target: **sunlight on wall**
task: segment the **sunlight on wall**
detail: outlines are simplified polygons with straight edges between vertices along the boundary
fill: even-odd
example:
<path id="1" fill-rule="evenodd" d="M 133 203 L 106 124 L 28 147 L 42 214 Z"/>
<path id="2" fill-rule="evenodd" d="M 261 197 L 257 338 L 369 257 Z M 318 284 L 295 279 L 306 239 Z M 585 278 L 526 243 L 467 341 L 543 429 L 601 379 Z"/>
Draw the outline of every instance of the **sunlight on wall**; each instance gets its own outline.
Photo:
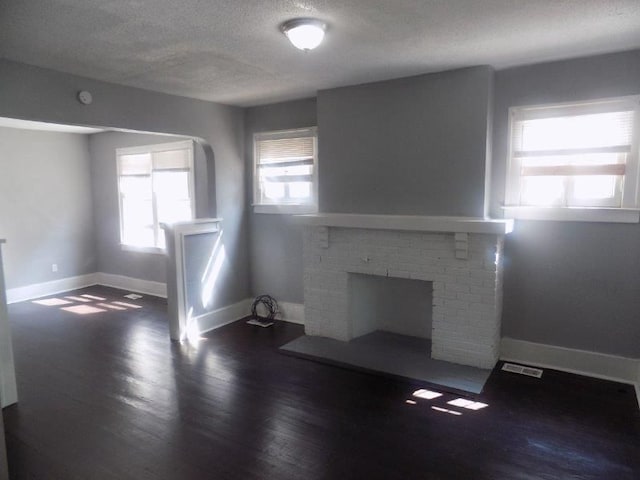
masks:
<path id="1" fill-rule="evenodd" d="M 208 308 L 213 304 L 213 300 L 215 296 L 215 287 L 222 267 L 226 259 L 226 252 L 221 240 L 222 239 L 223 231 L 221 230 L 212 249 L 208 262 L 201 280 L 201 303 L 203 308 Z"/>

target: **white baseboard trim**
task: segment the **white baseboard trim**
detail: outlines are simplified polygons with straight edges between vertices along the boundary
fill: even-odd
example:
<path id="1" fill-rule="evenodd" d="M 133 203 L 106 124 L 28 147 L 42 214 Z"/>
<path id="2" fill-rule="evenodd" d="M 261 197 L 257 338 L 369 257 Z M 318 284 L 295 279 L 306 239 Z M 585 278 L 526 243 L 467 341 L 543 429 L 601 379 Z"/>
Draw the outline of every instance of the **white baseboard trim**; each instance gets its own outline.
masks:
<path id="1" fill-rule="evenodd" d="M 194 318 L 191 320 L 197 322 L 197 330 L 202 334 L 241 319 L 251 314 L 251 306 L 254 300 L 252 297 Z M 277 302 L 281 313 L 276 319 L 297 324 L 304 324 L 304 305 L 287 302 Z"/>
<path id="2" fill-rule="evenodd" d="M 193 329 L 201 334 L 205 333 L 236 321 L 249 315 L 252 299 L 246 299 L 231 305 L 227 306 L 193 318 L 189 322 L 195 322 L 195 326 L 188 326 L 189 330 Z"/>
<path id="3" fill-rule="evenodd" d="M 98 284 L 130 291 L 166 298 L 167 294 L 166 284 L 158 282 L 99 272 L 89 274 L 65 278 L 57 280 L 8 289 L 7 290 L 7 303 L 10 304 L 34 299 L 46 296 L 54 295 Z"/>
<path id="4" fill-rule="evenodd" d="M 7 303 L 10 304 L 38 298 L 45 296 L 53 295 L 69 291 L 94 285 L 98 282 L 96 273 L 89 274 L 71 277 L 19 287 L 7 289 L 6 293 L 7 297 Z"/>
<path id="5" fill-rule="evenodd" d="M 234 322 L 251 314 L 251 306 L 254 300 L 253 298 L 248 298 L 239 302 L 196 317 L 190 321 L 195 322 L 195 326 L 190 327 L 202 334 Z M 281 313 L 276 319 L 297 324 L 304 324 L 304 305 L 287 302 L 278 302 Z"/>
<path id="6" fill-rule="evenodd" d="M 96 273 L 96 281 L 93 283 L 106 286 L 159 297 L 166 298 L 167 296 L 167 287 L 165 283 L 134 278 L 120 275 L 110 274 L 102 272 Z"/>
<path id="7" fill-rule="evenodd" d="M 277 317 L 278 319 L 292 323 L 304 325 L 304 304 L 293 303 L 287 302 L 278 302 L 278 304 L 281 315 Z"/>
<path id="8" fill-rule="evenodd" d="M 630 384 L 634 386 L 640 408 L 640 359 L 635 359 L 612 355 L 531 342 L 504 337 L 501 341 L 501 360 L 525 364 L 544 368 L 548 368 L 581 375 Z"/>

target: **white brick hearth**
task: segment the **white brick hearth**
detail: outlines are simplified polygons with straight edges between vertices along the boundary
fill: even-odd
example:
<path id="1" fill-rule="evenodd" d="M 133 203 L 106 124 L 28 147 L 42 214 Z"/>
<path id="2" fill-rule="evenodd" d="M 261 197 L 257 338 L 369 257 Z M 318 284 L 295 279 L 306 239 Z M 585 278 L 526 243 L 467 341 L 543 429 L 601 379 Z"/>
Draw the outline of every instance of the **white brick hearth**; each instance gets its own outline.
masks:
<path id="1" fill-rule="evenodd" d="M 474 219 L 435 217 L 411 217 L 367 215 L 320 215 L 298 217 L 306 226 L 304 234 L 304 272 L 305 328 L 306 334 L 348 341 L 353 338 L 353 330 L 349 315 L 349 274 L 353 273 L 429 281 L 433 286 L 432 335 L 432 358 L 483 368 L 492 368 L 499 357 L 502 298 L 502 266 L 501 257 L 504 234 L 511 230 L 510 222 L 486 221 Z M 349 217 L 358 228 L 345 227 L 345 217 Z"/>

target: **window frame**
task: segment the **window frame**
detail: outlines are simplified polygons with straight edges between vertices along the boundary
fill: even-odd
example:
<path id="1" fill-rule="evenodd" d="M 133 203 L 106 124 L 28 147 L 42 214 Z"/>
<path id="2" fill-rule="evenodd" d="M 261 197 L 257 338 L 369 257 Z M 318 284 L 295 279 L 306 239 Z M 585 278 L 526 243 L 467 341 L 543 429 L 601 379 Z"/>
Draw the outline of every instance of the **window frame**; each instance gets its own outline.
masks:
<path id="1" fill-rule="evenodd" d="M 639 143 L 640 131 L 640 95 L 634 95 L 583 101 L 509 107 L 508 147 L 505 190 L 505 202 L 503 208 L 506 217 L 519 219 L 542 220 L 635 223 L 640 222 L 640 169 L 639 165 L 640 149 Z M 583 115 L 620 111 L 629 109 L 634 111 L 634 122 L 630 150 L 626 157 L 625 170 L 622 181 L 620 206 L 609 206 L 604 201 L 602 206 L 528 206 L 520 204 L 522 163 L 514 154 L 514 131 L 518 121 L 584 114 Z"/>
<path id="2" fill-rule="evenodd" d="M 254 133 L 253 138 L 253 191 L 252 206 L 255 213 L 280 214 L 295 214 L 316 213 L 318 209 L 318 145 L 317 126 L 292 129 L 258 132 Z M 292 138 L 302 138 L 310 136 L 313 140 L 312 187 L 311 201 L 307 203 L 277 203 L 279 202 L 268 203 L 259 201 L 261 194 L 259 184 L 259 173 L 258 142 L 262 140 L 272 140 Z"/>
<path id="3" fill-rule="evenodd" d="M 157 202 L 155 191 L 152 185 L 152 200 L 154 239 L 155 246 L 143 246 L 124 243 L 123 200 L 123 195 L 120 189 L 121 167 L 120 156 L 125 155 L 150 154 L 152 159 L 151 176 L 153 182 L 153 153 L 175 150 L 188 150 L 188 160 L 189 164 L 188 175 L 188 179 L 189 199 L 191 203 L 191 221 L 195 218 L 196 207 L 194 169 L 195 162 L 194 155 L 194 140 L 185 140 L 175 142 L 129 147 L 116 148 L 116 185 L 118 198 L 120 235 L 119 240 L 121 249 L 125 251 L 160 254 L 164 254 L 167 249 L 158 246 L 158 237 L 163 234 L 161 225 L 158 219 Z"/>

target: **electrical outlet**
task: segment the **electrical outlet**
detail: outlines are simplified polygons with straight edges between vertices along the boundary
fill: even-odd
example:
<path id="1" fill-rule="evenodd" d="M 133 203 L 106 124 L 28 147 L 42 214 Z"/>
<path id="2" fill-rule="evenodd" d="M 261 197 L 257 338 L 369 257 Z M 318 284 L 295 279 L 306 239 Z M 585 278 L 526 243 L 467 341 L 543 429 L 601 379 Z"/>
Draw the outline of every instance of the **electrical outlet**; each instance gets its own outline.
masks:
<path id="1" fill-rule="evenodd" d="M 54 273 L 58 271 L 58 265 L 54 263 L 54 264 L 51 265 L 51 269 Z"/>

